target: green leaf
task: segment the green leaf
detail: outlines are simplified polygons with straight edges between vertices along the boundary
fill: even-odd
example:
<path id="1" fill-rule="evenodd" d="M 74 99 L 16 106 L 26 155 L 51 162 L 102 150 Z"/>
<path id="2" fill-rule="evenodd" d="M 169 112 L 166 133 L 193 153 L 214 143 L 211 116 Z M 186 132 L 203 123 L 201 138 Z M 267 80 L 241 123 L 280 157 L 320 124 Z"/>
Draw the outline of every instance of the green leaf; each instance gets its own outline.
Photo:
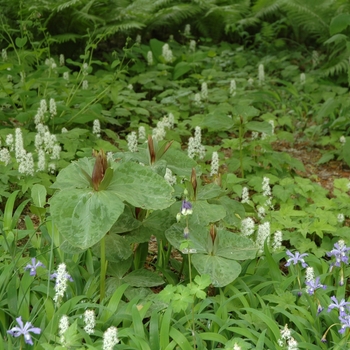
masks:
<path id="1" fill-rule="evenodd" d="M 68 242 L 72 245 L 83 249 L 87 249 L 100 241 L 103 236 L 107 233 L 124 210 L 124 205 L 112 191 L 94 191 L 90 189 L 77 189 L 71 188 L 69 189 L 60 191 L 53 196 L 50 201 L 51 207 L 51 214 L 54 222 L 57 226 L 59 231 Z"/>
<path id="2" fill-rule="evenodd" d="M 153 287 L 158 286 L 164 284 L 164 280 L 157 274 L 149 270 L 143 269 L 138 269 L 140 270 L 135 270 L 130 273 L 123 278 L 123 281 L 127 283 L 132 286 L 139 287 Z"/>
<path id="3" fill-rule="evenodd" d="M 173 188 L 160 176 L 147 167 L 131 162 L 126 162 L 128 163 L 115 164 L 114 177 L 108 188 L 109 191 L 114 191 L 120 199 L 124 200 L 136 207 L 155 210 L 160 209 L 164 209 L 170 206 L 175 201 L 172 197 Z"/>
<path id="4" fill-rule="evenodd" d="M 216 222 L 222 219 L 226 216 L 226 211 L 223 206 L 214 204 L 210 204 L 205 201 L 196 201 L 192 203 L 193 205 L 193 214 L 188 218 L 191 223 L 204 225 L 204 226 L 210 223 Z"/>
<path id="5" fill-rule="evenodd" d="M 46 189 L 43 185 L 39 184 L 34 184 L 31 190 L 31 197 L 35 206 L 43 208 L 46 203 L 46 197 L 47 193 Z"/>
<path id="6" fill-rule="evenodd" d="M 226 259 L 215 255 L 194 254 L 192 257 L 192 262 L 195 267 L 200 274 L 207 274 L 211 276 L 212 284 L 216 287 L 222 287 L 227 285 L 236 279 L 239 275 L 241 271 L 241 267 L 239 263 L 233 260 Z"/>
<path id="7" fill-rule="evenodd" d="M 28 38 L 27 40 L 27 37 L 19 38 L 18 36 L 15 40 L 15 43 L 18 48 L 23 48 L 27 42 Z"/>
<path id="8" fill-rule="evenodd" d="M 272 133 L 272 126 L 271 124 L 267 122 L 263 122 L 251 121 L 246 124 L 246 129 L 249 130 L 264 133 L 268 135 L 271 135 Z"/>
<path id="9" fill-rule="evenodd" d="M 350 14 L 347 14 L 343 13 L 333 18 L 331 21 L 329 29 L 332 36 L 335 34 L 339 33 L 346 29 L 349 25 L 350 27 Z"/>
<path id="10" fill-rule="evenodd" d="M 174 68 L 173 79 L 176 80 L 180 77 L 182 76 L 191 70 L 191 66 L 186 62 L 179 62 Z"/>

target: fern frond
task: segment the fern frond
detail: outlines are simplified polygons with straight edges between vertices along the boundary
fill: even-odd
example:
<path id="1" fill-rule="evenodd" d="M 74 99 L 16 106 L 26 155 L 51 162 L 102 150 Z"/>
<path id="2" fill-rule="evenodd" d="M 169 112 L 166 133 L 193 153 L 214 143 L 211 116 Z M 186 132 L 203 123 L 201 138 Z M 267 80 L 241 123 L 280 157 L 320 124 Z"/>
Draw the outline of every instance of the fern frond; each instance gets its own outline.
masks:
<path id="1" fill-rule="evenodd" d="M 75 43 L 77 39 L 81 39 L 81 35 L 79 35 L 71 33 L 64 33 L 66 34 L 61 34 L 50 37 L 58 43 L 64 43 L 69 41 L 73 41 Z"/>
<path id="2" fill-rule="evenodd" d="M 69 1 L 68 1 L 62 4 L 58 5 L 57 10 L 57 12 L 59 12 L 76 4 L 77 3 L 78 3 L 82 0 L 71 0 Z"/>
<path id="3" fill-rule="evenodd" d="M 344 57 L 342 58 L 333 64 L 333 62 L 330 62 L 330 65 L 332 65 L 328 67 L 323 69 L 322 72 L 323 75 L 328 77 L 329 76 L 337 75 L 346 73 L 348 71 L 349 67 L 349 62 L 348 57 Z"/>
<path id="4" fill-rule="evenodd" d="M 258 18 L 259 18 L 274 14 L 281 10 L 281 9 L 286 1 L 287 0 L 258 0 L 252 9 L 254 15 Z"/>

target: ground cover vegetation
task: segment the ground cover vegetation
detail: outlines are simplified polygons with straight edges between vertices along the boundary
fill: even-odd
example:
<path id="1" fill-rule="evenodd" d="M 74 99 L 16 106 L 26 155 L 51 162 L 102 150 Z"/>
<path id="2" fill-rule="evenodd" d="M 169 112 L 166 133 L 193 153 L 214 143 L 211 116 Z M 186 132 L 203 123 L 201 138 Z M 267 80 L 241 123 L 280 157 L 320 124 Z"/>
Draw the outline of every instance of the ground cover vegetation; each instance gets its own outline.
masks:
<path id="1" fill-rule="evenodd" d="M 350 163 L 349 112 L 350 5 L 346 0 L 330 1 L 268 0 L 125 1 L 107 0 L 35 1 L 0 0 L 0 107 L 0 349 L 165 349 L 348 349 L 350 341 L 349 263 L 350 181 L 347 175 Z M 287 152 L 303 142 L 311 153 L 316 149 L 321 156 L 313 160 L 314 167 L 335 164 L 342 170 L 323 187 L 317 172 L 310 175 L 301 160 Z"/>

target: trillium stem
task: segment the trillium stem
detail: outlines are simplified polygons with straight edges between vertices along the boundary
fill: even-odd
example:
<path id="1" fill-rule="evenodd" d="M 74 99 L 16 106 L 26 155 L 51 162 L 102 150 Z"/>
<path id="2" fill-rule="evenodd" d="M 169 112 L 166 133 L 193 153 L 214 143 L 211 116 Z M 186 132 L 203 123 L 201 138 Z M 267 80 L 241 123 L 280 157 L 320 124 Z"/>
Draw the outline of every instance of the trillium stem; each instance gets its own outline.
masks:
<path id="1" fill-rule="evenodd" d="M 100 301 L 101 303 L 105 296 L 105 288 L 106 268 L 106 264 L 105 245 L 105 236 L 101 239 L 100 244 L 100 261 L 101 265 L 100 278 Z"/>

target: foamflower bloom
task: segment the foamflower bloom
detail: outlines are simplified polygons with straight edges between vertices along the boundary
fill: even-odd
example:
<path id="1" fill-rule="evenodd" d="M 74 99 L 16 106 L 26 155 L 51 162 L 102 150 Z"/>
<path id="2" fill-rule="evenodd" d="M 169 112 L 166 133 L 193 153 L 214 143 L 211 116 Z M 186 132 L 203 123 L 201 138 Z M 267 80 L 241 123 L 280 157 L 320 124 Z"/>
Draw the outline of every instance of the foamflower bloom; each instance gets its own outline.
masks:
<path id="1" fill-rule="evenodd" d="M 28 345 L 33 345 L 33 342 L 30 333 L 39 334 L 41 333 L 41 329 L 33 326 L 30 322 L 26 322 L 25 325 L 23 323 L 21 315 L 20 317 L 16 318 L 16 320 L 19 326 L 16 326 L 6 332 L 12 336 L 17 337 L 18 337 L 22 335 L 24 336 L 25 343 L 30 344 Z"/>
<path id="2" fill-rule="evenodd" d="M 318 277 L 314 280 L 306 281 L 305 283 L 307 286 L 307 292 L 309 295 L 313 295 L 317 289 L 321 288 L 326 289 L 326 286 L 321 284 L 320 281 L 320 277 Z"/>

